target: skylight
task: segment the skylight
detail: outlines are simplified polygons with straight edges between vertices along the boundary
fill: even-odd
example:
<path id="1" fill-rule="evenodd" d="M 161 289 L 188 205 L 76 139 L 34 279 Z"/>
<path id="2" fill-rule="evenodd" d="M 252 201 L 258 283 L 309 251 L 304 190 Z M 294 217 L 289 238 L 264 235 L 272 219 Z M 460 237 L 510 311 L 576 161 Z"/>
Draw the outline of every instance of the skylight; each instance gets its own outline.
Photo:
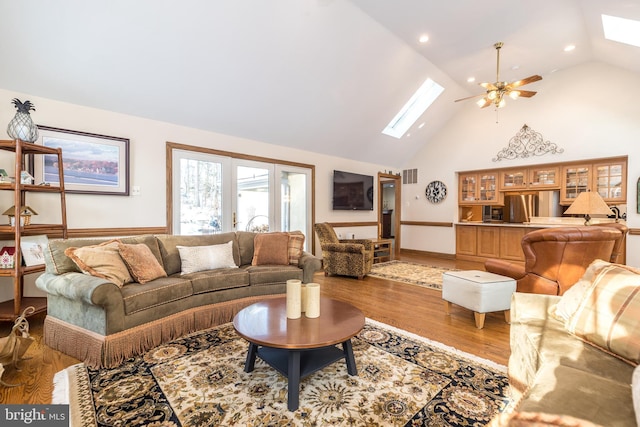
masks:
<path id="1" fill-rule="evenodd" d="M 640 21 L 616 17 L 602 14 L 602 19 L 605 38 L 611 40 L 635 46 L 640 47 Z"/>
<path id="2" fill-rule="evenodd" d="M 384 129 L 381 133 L 400 139 L 407 131 L 426 110 L 444 90 L 444 88 L 429 78 L 428 78 L 402 108 L 398 113 Z"/>

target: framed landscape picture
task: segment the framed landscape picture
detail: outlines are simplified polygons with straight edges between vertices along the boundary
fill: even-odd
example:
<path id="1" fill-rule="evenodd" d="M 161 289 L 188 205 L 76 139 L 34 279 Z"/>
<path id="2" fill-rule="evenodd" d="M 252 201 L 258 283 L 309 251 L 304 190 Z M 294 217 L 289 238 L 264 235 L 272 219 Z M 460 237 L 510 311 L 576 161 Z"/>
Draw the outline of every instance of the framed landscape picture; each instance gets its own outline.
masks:
<path id="1" fill-rule="evenodd" d="M 129 139 L 54 128 L 38 125 L 39 137 L 36 143 L 49 147 L 62 149 L 64 180 L 65 191 L 69 193 L 104 194 L 129 196 Z M 51 185 L 59 185 L 57 156 L 53 155 L 36 156 L 33 160 L 33 173 L 36 184 L 45 183 Z"/>

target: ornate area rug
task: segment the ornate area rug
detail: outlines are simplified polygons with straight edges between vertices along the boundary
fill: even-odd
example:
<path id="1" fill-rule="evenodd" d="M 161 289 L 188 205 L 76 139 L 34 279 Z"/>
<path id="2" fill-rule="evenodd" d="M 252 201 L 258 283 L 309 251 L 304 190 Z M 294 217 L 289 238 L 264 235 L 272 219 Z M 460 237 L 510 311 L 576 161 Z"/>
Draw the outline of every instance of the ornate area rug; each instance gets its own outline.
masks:
<path id="1" fill-rule="evenodd" d="M 442 290 L 442 273 L 448 271 L 452 271 L 451 269 L 404 261 L 393 260 L 386 262 L 373 264 L 372 269 L 369 276 L 387 279 L 434 289 Z"/>
<path id="2" fill-rule="evenodd" d="M 301 380 L 300 408 L 293 412 L 287 410 L 287 379 L 257 358 L 254 372 L 245 373 L 243 369 L 248 343 L 236 335 L 231 323 L 190 335 L 156 348 L 114 369 L 92 370 L 79 363 L 55 375 L 54 403 L 69 403 L 73 426 L 272 426 L 482 426 L 510 406 L 508 383 L 504 367 L 368 319 L 365 328 L 352 342 L 359 376 L 348 376 L 344 362 L 339 361 Z"/>

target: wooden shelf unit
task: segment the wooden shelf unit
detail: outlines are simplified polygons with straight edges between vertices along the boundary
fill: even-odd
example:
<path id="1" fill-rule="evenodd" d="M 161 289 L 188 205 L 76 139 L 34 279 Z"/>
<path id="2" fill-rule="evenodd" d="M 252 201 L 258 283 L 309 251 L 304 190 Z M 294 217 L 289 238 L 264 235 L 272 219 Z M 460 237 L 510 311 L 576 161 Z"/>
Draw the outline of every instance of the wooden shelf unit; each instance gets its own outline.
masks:
<path id="1" fill-rule="evenodd" d="M 0 191 L 14 191 L 14 225 L 6 224 L 0 226 L 0 236 L 4 238 L 13 239 L 15 248 L 14 257 L 14 268 L 8 269 L 0 269 L 0 277 L 13 277 L 13 295 L 14 299 L 0 303 L 0 321 L 13 321 L 29 306 L 34 306 L 35 312 L 31 315 L 47 311 L 46 297 L 24 297 L 24 275 L 38 273 L 44 271 L 44 265 L 28 266 L 23 266 L 20 243 L 22 236 L 45 234 L 54 232 L 67 239 L 66 201 L 65 196 L 62 152 L 61 148 L 53 148 L 17 140 L 0 140 L 0 151 L 7 151 L 15 154 L 15 165 L 14 182 L 0 182 Z M 26 194 L 31 193 L 50 193 L 59 194 L 60 199 L 61 221 L 55 224 L 35 224 L 21 225 L 20 216 L 20 210 L 22 206 L 26 206 Z M 59 185 L 49 185 L 23 184 L 19 181 L 21 173 L 25 168 L 27 157 L 34 158 L 38 155 L 57 155 L 57 165 L 59 180 Z"/>
<path id="2" fill-rule="evenodd" d="M 374 252 L 373 263 L 375 263 L 392 260 L 393 258 L 393 239 L 372 239 L 372 243 L 374 244 Z"/>

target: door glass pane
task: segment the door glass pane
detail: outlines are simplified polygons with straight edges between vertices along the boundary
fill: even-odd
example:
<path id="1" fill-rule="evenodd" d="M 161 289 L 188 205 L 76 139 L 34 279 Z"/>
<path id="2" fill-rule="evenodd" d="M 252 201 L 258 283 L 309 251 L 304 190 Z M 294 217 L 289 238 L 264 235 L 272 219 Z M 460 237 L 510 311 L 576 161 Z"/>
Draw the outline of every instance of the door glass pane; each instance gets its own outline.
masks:
<path id="1" fill-rule="evenodd" d="M 218 233 L 222 231 L 222 163 L 194 159 L 180 158 L 180 195 L 179 210 L 180 218 L 178 234 L 186 235 Z"/>
<path id="2" fill-rule="evenodd" d="M 281 204 L 280 227 L 281 231 L 301 231 L 306 234 L 307 226 L 307 174 L 295 172 L 281 171 L 280 183 L 281 197 Z"/>
<path id="3" fill-rule="evenodd" d="M 269 215 L 270 209 L 269 170 L 264 168 L 241 166 L 236 167 L 237 179 L 236 178 L 237 188 L 236 229 L 240 231 L 268 232 L 270 228 L 270 219 Z"/>

